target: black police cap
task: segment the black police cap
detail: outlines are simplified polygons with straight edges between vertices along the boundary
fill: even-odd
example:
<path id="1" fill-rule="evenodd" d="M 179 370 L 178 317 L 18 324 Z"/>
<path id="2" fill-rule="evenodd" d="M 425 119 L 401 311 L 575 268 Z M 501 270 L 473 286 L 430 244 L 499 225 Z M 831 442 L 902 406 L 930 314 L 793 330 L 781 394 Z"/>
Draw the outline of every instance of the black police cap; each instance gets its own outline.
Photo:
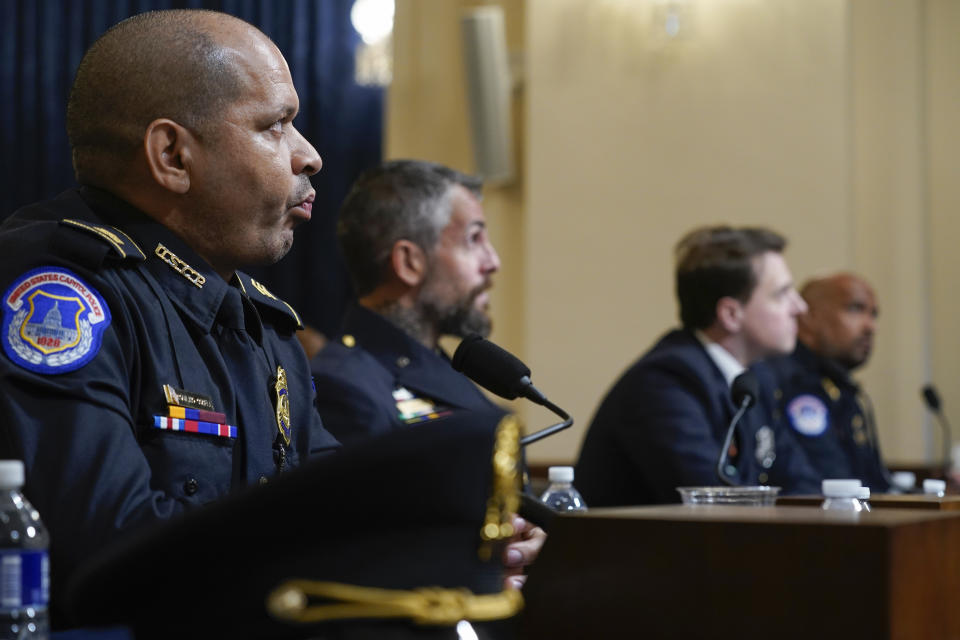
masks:
<path id="1" fill-rule="evenodd" d="M 158 526 L 136 533 L 82 566 L 69 586 L 68 609 L 77 625 L 123 624 L 132 627 L 136 637 L 325 638 L 448 637 L 458 619 L 495 620 L 510 617 L 522 605 L 518 592 L 503 592 L 499 543 L 512 532 L 509 514 L 517 509 L 519 478 L 517 471 L 519 427 L 515 418 L 492 412 L 462 412 L 438 421 L 398 431 L 351 446 L 283 474 L 264 486 L 253 487 Z M 492 629 L 508 630 L 510 624 L 493 623 Z"/>

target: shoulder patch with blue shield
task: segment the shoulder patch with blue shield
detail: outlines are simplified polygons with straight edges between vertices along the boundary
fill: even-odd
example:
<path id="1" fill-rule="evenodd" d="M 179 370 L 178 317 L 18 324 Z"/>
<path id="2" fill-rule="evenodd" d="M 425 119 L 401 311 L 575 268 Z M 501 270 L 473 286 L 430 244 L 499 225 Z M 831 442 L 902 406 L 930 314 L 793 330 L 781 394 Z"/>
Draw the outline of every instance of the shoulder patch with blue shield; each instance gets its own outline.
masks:
<path id="1" fill-rule="evenodd" d="M 825 404 L 819 397 L 809 394 L 804 394 L 796 397 L 787 405 L 786 412 L 790 423 L 794 430 L 803 435 L 813 437 L 821 436 L 829 426 L 829 417 L 828 410 Z"/>
<path id="2" fill-rule="evenodd" d="M 82 279 L 71 271 L 61 267 L 48 266 L 35 269 L 19 277 L 6 292 L 3 299 L 2 330 L 4 350 L 13 362 L 31 371 L 47 374 L 64 373 L 78 369 L 91 360 L 99 351 L 103 334 L 111 321 L 111 314 L 102 296 Z"/>

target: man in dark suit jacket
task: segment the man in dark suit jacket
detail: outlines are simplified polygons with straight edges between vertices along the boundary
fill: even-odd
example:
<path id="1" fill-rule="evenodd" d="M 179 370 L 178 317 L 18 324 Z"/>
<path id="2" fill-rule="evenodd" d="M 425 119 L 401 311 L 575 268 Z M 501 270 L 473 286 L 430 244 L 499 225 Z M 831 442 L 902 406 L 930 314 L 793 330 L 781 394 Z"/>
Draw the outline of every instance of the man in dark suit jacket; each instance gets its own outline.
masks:
<path id="1" fill-rule="evenodd" d="M 489 410 L 495 407 L 467 378 L 452 369 L 438 342 L 441 335 L 489 335 L 491 324 L 487 311 L 492 274 L 499 269 L 499 258 L 486 233 L 484 212 L 480 204 L 480 180 L 430 162 L 404 160 L 387 162 L 360 177 L 341 209 L 338 235 L 359 301 L 346 312 L 341 335 L 330 341 L 311 363 L 317 391 L 317 406 L 325 425 L 344 445 L 398 428 L 409 428 L 465 410 Z"/>
<path id="2" fill-rule="evenodd" d="M 676 286 L 683 328 L 669 332 L 624 373 L 602 402 L 586 435 L 576 470 L 577 485 L 590 506 L 678 502 L 677 486 L 718 485 L 717 464 L 727 427 L 736 410 L 729 396 L 733 379 L 752 366 L 762 386 L 758 406 L 750 410 L 739 425 L 723 475 L 740 485 L 777 484 L 787 491 L 812 492 L 819 490 L 811 468 L 788 434 L 774 419 L 772 377 L 756 363 L 769 355 L 790 353 L 795 345 L 798 315 L 807 307 L 796 291 L 782 252 L 786 240 L 767 229 L 718 227 L 697 229 L 685 236 L 677 246 Z"/>

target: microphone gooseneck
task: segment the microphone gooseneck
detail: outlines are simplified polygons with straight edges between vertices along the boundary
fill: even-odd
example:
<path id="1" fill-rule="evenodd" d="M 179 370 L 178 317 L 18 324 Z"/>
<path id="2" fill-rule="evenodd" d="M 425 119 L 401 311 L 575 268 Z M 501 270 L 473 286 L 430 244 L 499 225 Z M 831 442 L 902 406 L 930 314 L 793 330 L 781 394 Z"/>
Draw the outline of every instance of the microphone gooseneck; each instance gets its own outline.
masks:
<path id="1" fill-rule="evenodd" d="M 730 486 L 734 486 L 737 484 L 724 473 L 724 466 L 727 460 L 728 452 L 736 426 L 749 408 L 754 405 L 759 394 L 759 387 L 758 382 L 754 374 L 749 370 L 742 373 L 734 379 L 731 389 L 731 397 L 737 409 L 729 425 L 716 467 L 718 477 L 721 481 Z"/>

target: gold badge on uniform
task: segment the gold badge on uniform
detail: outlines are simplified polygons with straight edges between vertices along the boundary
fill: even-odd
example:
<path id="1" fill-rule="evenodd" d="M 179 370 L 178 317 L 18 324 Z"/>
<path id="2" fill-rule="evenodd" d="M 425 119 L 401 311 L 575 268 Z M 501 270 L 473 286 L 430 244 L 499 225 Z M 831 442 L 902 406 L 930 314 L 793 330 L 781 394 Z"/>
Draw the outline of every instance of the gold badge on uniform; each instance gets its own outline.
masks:
<path id="1" fill-rule="evenodd" d="M 274 388 L 276 396 L 275 402 L 276 414 L 276 418 L 279 431 L 286 444 L 290 445 L 292 427 L 290 421 L 290 407 L 286 373 L 282 367 L 278 366 Z"/>

